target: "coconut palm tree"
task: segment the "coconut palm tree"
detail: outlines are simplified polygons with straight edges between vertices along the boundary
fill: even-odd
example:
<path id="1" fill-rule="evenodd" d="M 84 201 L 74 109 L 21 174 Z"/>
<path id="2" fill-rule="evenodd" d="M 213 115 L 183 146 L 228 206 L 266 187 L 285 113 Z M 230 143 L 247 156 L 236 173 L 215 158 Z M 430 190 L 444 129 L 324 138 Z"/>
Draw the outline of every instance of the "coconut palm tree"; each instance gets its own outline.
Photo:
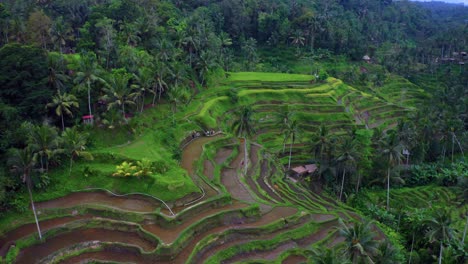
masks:
<path id="1" fill-rule="evenodd" d="M 179 86 L 173 86 L 167 93 L 169 100 L 173 106 L 172 110 L 173 110 L 174 113 L 177 112 L 177 109 L 180 104 L 187 101 L 190 95 L 189 96 L 189 91 L 183 87 Z"/>
<path id="2" fill-rule="evenodd" d="M 40 241 L 42 240 L 42 236 L 40 227 L 33 199 L 31 188 L 31 181 L 30 176 L 31 172 L 35 165 L 35 160 L 34 155 L 30 148 L 26 147 L 25 149 L 12 149 L 9 154 L 8 163 L 11 167 L 13 172 L 18 174 L 22 177 L 22 181 L 26 184 L 29 195 L 31 206 L 33 212 L 38 233 Z"/>
<path id="3" fill-rule="evenodd" d="M 289 170 L 291 165 L 292 151 L 292 147 L 299 133 L 299 129 L 300 130 L 296 120 L 289 120 L 286 125 L 285 134 L 286 135 L 291 138 L 290 148 L 289 153 L 288 170 Z"/>
<path id="4" fill-rule="evenodd" d="M 53 154 L 57 151 L 59 144 L 59 139 L 58 134 L 56 128 L 46 125 L 42 125 L 38 126 L 32 126 L 30 132 L 28 136 L 28 143 L 30 147 L 33 152 L 38 154 L 39 156 L 41 167 L 41 172 L 48 171 L 49 160 Z"/>
<path id="5" fill-rule="evenodd" d="M 64 114 L 66 114 L 72 117 L 73 117 L 72 108 L 78 108 L 79 104 L 76 97 L 74 95 L 65 93 L 62 94 L 58 93 L 57 95 L 52 98 L 52 102 L 47 104 L 46 107 L 49 108 L 55 108 L 55 111 L 57 115 L 61 117 L 62 128 L 62 132 L 65 128 L 64 127 Z"/>
<path id="6" fill-rule="evenodd" d="M 253 112 L 252 108 L 247 106 L 243 106 L 237 113 L 237 118 L 234 122 L 233 125 L 233 129 L 239 138 L 240 137 L 247 137 L 255 133 L 255 128 L 254 130 L 252 116 L 254 112 Z"/>
<path id="7" fill-rule="evenodd" d="M 156 84 L 156 81 L 154 77 L 154 73 L 152 69 L 148 67 L 143 67 L 139 69 L 138 68 L 138 73 L 135 77 L 138 83 L 140 88 L 140 91 L 141 103 L 140 111 L 141 113 L 144 109 L 145 98 L 146 92 L 153 93 L 155 97 L 156 93 L 156 92 L 154 88 Z"/>
<path id="8" fill-rule="evenodd" d="M 87 133 L 81 132 L 75 127 L 71 128 L 68 128 L 62 133 L 61 138 L 63 142 L 63 147 L 65 152 L 70 156 L 70 161 L 69 174 L 70 176 L 73 163 L 73 159 L 76 157 L 83 157 L 86 159 L 93 159 L 91 153 L 87 152 L 86 149 L 87 140 L 89 135 Z"/>
<path id="9" fill-rule="evenodd" d="M 237 117 L 232 126 L 234 131 L 237 135 L 239 137 L 243 137 L 245 138 L 244 143 L 245 154 L 244 161 L 244 172 L 246 175 L 248 166 L 247 159 L 248 158 L 247 151 L 246 147 L 247 145 L 247 141 L 248 137 L 255 133 L 255 130 L 253 126 L 253 122 L 252 118 L 253 112 L 252 108 L 248 106 L 243 106 L 237 113 Z"/>
<path id="10" fill-rule="evenodd" d="M 107 106 L 108 110 L 112 108 L 117 107 L 121 109 L 124 120 L 125 118 L 125 105 L 131 105 L 135 104 L 134 100 L 136 96 L 132 89 L 129 85 L 129 81 L 131 77 L 131 75 L 124 72 L 116 71 L 110 77 L 108 82 L 109 86 L 103 89 L 106 94 L 101 98 L 109 104 Z"/>
<path id="11" fill-rule="evenodd" d="M 96 57 L 94 53 L 84 54 L 80 60 L 79 69 L 74 80 L 75 83 L 80 87 L 87 89 L 88 99 L 88 105 L 89 115 L 92 116 L 91 97 L 91 85 L 97 83 L 105 83 L 104 79 L 100 77 L 101 72 L 98 67 L 96 60 Z"/>
<path id="12" fill-rule="evenodd" d="M 386 239 L 384 242 L 380 243 L 378 249 L 378 253 L 374 260 L 375 263 L 384 264 L 391 264 L 400 263 L 398 259 L 397 251 Z"/>
<path id="13" fill-rule="evenodd" d="M 284 154 L 287 139 L 289 136 L 284 133 L 287 130 L 288 124 L 293 118 L 295 114 L 293 111 L 290 111 L 289 106 L 285 106 L 287 107 L 283 108 L 275 114 L 276 124 L 281 128 L 281 132 L 284 136 L 283 147 L 283 151 L 282 151 Z"/>
<path id="14" fill-rule="evenodd" d="M 404 148 L 403 144 L 400 141 L 395 131 L 388 131 L 386 136 L 380 143 L 380 152 L 382 156 L 386 161 L 387 173 L 387 203 L 386 207 L 388 211 L 390 207 L 389 203 L 390 199 L 390 175 L 391 169 L 401 162 L 403 156 L 402 152 Z"/>
<path id="15" fill-rule="evenodd" d="M 451 216 L 451 211 L 446 208 L 435 208 L 434 215 L 428 219 L 425 223 L 426 223 L 429 229 L 426 235 L 431 243 L 438 242 L 440 247 L 439 252 L 438 264 L 442 264 L 442 258 L 444 246 L 444 243 L 448 243 L 452 239 L 454 235 L 454 231 L 451 226 L 452 221 Z"/>
<path id="16" fill-rule="evenodd" d="M 341 218 L 339 220 L 340 225 L 339 234 L 345 238 L 345 249 L 350 258 L 353 263 L 360 263 L 360 261 L 365 261 L 370 263 L 374 263 L 372 259 L 378 252 L 377 247 L 377 242 L 374 238 L 375 234 L 372 232 L 371 228 L 372 222 L 370 221 L 355 223 L 353 227 L 349 227 L 345 224 Z"/>
<path id="17" fill-rule="evenodd" d="M 342 180 L 339 199 L 341 200 L 343 192 L 345 179 L 346 171 L 354 171 L 356 168 L 357 162 L 359 155 L 357 147 L 356 142 L 349 137 L 345 137 L 340 140 L 337 155 L 337 159 L 336 157 L 337 162 L 341 164 L 342 170 Z"/>
<path id="18" fill-rule="evenodd" d="M 343 254 L 333 248 L 332 249 L 328 248 L 319 248 L 317 249 L 313 249 L 313 254 L 312 259 L 313 263 L 318 264 L 347 264 L 351 262 L 349 260 L 344 258 Z"/>
<path id="19" fill-rule="evenodd" d="M 334 139 L 326 125 L 322 123 L 319 127 L 317 132 L 313 134 L 312 141 L 312 146 L 315 157 L 319 156 L 319 159 L 323 161 L 325 160 L 329 160 L 330 158 L 332 145 L 333 143 L 333 139 Z"/>

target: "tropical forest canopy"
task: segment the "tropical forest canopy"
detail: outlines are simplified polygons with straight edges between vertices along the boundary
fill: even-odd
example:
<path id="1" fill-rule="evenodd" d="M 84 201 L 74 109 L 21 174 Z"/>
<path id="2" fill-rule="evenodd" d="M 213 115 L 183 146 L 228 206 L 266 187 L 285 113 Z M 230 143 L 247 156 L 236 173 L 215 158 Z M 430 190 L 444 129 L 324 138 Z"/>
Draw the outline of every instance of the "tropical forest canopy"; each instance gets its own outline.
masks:
<path id="1" fill-rule="evenodd" d="M 198 185 L 192 181 L 180 164 L 183 157 L 181 146 L 198 132 L 220 130 L 232 136 L 254 138 L 276 156 L 275 161 L 286 174 L 295 165 L 313 163 L 319 166 L 316 174 L 302 183 L 309 191 L 317 184 L 328 194 L 352 207 L 365 217 L 377 221 L 396 251 L 396 262 L 411 259 L 417 263 L 427 263 L 444 258 L 458 264 L 466 261 L 467 175 L 468 167 L 466 160 L 468 117 L 468 7 L 453 4 L 382 0 L 190 0 L 5 0 L 0 2 L 0 216 L 7 220 L 28 213 L 31 190 L 42 202 L 87 187 L 100 187 L 126 193 L 137 190 L 172 202 L 198 190 Z M 386 248 L 377 250 L 369 256 L 385 259 Z M 350 251 L 351 260 L 355 263 L 366 255 Z M 120 179 L 134 176 L 145 181 L 125 182 Z M 442 222 L 453 232 L 438 232 Z M 395 185 L 390 202 L 390 184 Z M 0 232 L 12 229 L 5 225 Z M 272 115 L 280 121 L 270 122 Z"/>

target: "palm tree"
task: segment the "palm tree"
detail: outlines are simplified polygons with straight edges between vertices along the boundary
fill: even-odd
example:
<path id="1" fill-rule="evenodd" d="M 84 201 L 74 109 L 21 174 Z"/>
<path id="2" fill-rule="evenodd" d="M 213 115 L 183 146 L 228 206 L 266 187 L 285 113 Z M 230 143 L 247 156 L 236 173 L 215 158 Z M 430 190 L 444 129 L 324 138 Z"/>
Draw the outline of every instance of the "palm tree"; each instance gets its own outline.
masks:
<path id="1" fill-rule="evenodd" d="M 98 83 L 105 83 L 104 79 L 98 76 L 101 74 L 96 61 L 96 57 L 94 53 L 83 55 L 80 61 L 79 69 L 74 80 L 80 87 L 84 87 L 87 89 L 89 114 L 92 118 L 91 101 L 91 84 Z"/>
<path id="2" fill-rule="evenodd" d="M 198 74 L 201 81 L 201 85 L 204 85 L 206 81 L 206 77 L 207 77 L 209 72 L 218 65 L 216 61 L 216 59 L 212 52 L 208 51 L 202 51 L 199 57 L 198 58 L 195 69 L 198 71 Z"/>
<path id="3" fill-rule="evenodd" d="M 346 264 L 350 263 L 350 261 L 344 258 L 344 256 L 333 248 L 332 249 L 328 248 L 317 248 L 319 249 L 314 249 L 312 250 L 314 255 L 313 255 L 312 259 L 313 263 L 318 264 Z"/>
<path id="4" fill-rule="evenodd" d="M 63 88 L 64 88 L 66 83 L 69 81 L 70 77 L 63 72 L 64 70 L 64 60 L 62 55 L 59 56 L 59 57 L 51 55 L 48 58 L 48 85 L 57 90 L 57 93 L 61 93 Z"/>
<path id="5" fill-rule="evenodd" d="M 342 176 L 342 180 L 339 199 L 341 200 L 343 192 L 346 172 L 347 169 L 351 171 L 355 170 L 359 154 L 357 149 L 356 142 L 349 137 L 344 137 L 339 145 L 337 156 L 337 162 L 341 163 L 343 172 Z"/>
<path id="6" fill-rule="evenodd" d="M 287 121 L 285 132 L 284 130 L 286 136 L 291 138 L 290 148 L 289 153 L 288 170 L 290 169 L 292 154 L 292 146 L 294 143 L 299 132 L 299 128 L 296 120 L 288 120 L 290 121 Z"/>
<path id="7" fill-rule="evenodd" d="M 188 90 L 180 86 L 174 86 L 167 92 L 168 98 L 169 96 L 169 100 L 173 105 L 173 109 L 172 109 L 174 113 L 177 112 L 178 105 L 179 105 L 184 102 L 189 98 L 189 94 Z"/>
<path id="8" fill-rule="evenodd" d="M 71 110 L 73 108 L 78 108 L 79 106 L 77 99 L 74 95 L 65 93 L 63 94 L 58 93 L 57 95 L 52 98 L 52 103 L 49 103 L 45 106 L 48 108 L 55 108 L 55 111 L 57 115 L 61 117 L 62 127 L 62 132 L 65 128 L 64 127 L 64 114 L 66 114 L 72 117 L 73 117 L 73 114 Z"/>
<path id="9" fill-rule="evenodd" d="M 41 167 L 41 171 L 44 172 L 44 158 L 46 158 L 45 163 L 45 167 L 46 165 L 45 171 L 48 171 L 48 166 L 50 157 L 57 151 L 59 143 L 59 139 L 58 134 L 56 128 L 46 125 L 42 125 L 38 126 L 32 126 L 29 135 L 28 139 L 28 143 L 32 151 L 38 154 L 40 158 Z"/>
<path id="10" fill-rule="evenodd" d="M 8 162 L 14 172 L 18 173 L 22 177 L 22 181 L 26 184 L 28 190 L 31 206 L 34 216 L 39 237 L 40 240 L 42 240 L 42 236 L 33 199 L 31 188 L 31 181 L 30 176 L 31 172 L 34 167 L 35 163 L 34 155 L 30 148 L 26 147 L 26 148 L 21 150 L 19 149 L 12 149 L 10 152 Z"/>
<path id="11" fill-rule="evenodd" d="M 328 127 L 324 124 L 322 123 L 319 127 L 317 132 L 313 134 L 312 143 L 313 151 L 315 155 L 315 157 L 319 156 L 320 160 L 325 161 L 325 160 L 329 160 L 331 155 L 331 150 L 333 142 L 332 142 L 334 138 L 333 137 L 330 133 Z"/>
<path id="12" fill-rule="evenodd" d="M 163 62 L 158 62 L 158 60 L 155 64 L 155 77 L 154 75 L 155 80 L 155 84 L 153 87 L 153 99 L 152 104 L 154 107 L 156 98 L 156 94 L 158 94 L 158 100 L 162 99 L 161 98 L 162 93 L 166 90 L 168 85 L 167 86 L 166 80 L 168 75 L 172 75 L 172 73 L 169 69 Z"/>
<path id="13" fill-rule="evenodd" d="M 156 85 L 156 81 L 154 77 L 154 73 L 152 69 L 147 67 L 143 67 L 143 68 L 138 69 L 138 73 L 135 77 L 140 86 L 141 107 L 140 111 L 141 113 L 144 109 L 145 99 L 145 95 L 147 91 L 151 93 L 154 93 L 154 96 L 156 96 L 156 92 L 154 88 Z"/>
<path id="14" fill-rule="evenodd" d="M 438 242 L 440 246 L 439 256 L 438 263 L 440 264 L 442 263 L 443 245 L 451 240 L 454 234 L 454 231 L 451 226 L 452 221 L 451 217 L 450 210 L 446 208 L 435 208 L 434 215 L 427 220 L 426 223 L 429 229 L 426 235 L 431 243 Z"/>
<path id="15" fill-rule="evenodd" d="M 396 249 L 386 240 L 384 242 L 380 243 L 378 249 L 378 253 L 375 259 L 374 260 L 375 263 L 384 264 L 390 264 L 399 263 L 397 256 L 398 253 Z"/>
<path id="16" fill-rule="evenodd" d="M 305 42 L 305 39 L 302 32 L 298 30 L 296 30 L 290 38 L 293 45 L 297 47 L 297 51 L 298 51 L 300 46 L 304 46 Z"/>
<path id="17" fill-rule="evenodd" d="M 404 148 L 397 135 L 394 131 L 388 131 L 386 136 L 380 143 L 380 149 L 381 155 L 385 158 L 387 162 L 386 167 L 387 165 L 387 203 L 386 207 L 388 212 L 390 205 L 389 207 L 390 196 L 390 173 L 391 169 L 401 162 L 402 156 L 402 152 Z"/>
<path id="18" fill-rule="evenodd" d="M 339 219 L 340 227 L 339 232 L 345 239 L 346 251 L 351 259 L 352 263 L 358 263 L 362 260 L 372 263 L 374 263 L 371 257 L 375 256 L 378 251 L 377 248 L 377 242 L 374 238 L 375 234 L 372 232 L 371 227 L 372 222 L 370 221 L 355 223 L 353 227 L 349 227 L 345 224 L 341 218 Z"/>
<path id="19" fill-rule="evenodd" d="M 89 135 L 86 133 L 78 131 L 76 127 L 68 128 L 63 132 L 61 137 L 63 142 L 63 147 L 66 153 L 70 156 L 70 161 L 69 174 L 70 176 L 73 163 L 73 159 L 76 157 L 83 157 L 86 159 L 93 159 L 91 153 L 87 152 L 86 149 L 87 140 Z"/>
<path id="20" fill-rule="evenodd" d="M 125 120 L 125 105 L 135 104 L 134 99 L 136 96 L 129 85 L 129 81 L 131 77 L 130 74 L 118 72 L 114 72 L 111 76 L 108 83 L 110 85 L 103 90 L 107 93 L 101 98 L 108 103 L 108 110 L 114 107 L 118 107 L 121 108 L 122 114 Z"/>
<path id="21" fill-rule="evenodd" d="M 283 147 L 283 152 L 282 150 L 283 154 L 285 150 L 286 141 L 289 136 L 284 133 L 287 129 L 288 124 L 293 118 L 295 114 L 293 111 L 290 111 L 289 106 L 286 106 L 286 108 L 281 108 L 281 110 L 277 112 L 276 113 L 276 123 L 280 128 L 281 126 L 281 132 L 284 136 Z"/>
<path id="22" fill-rule="evenodd" d="M 247 138 L 252 135 L 255 131 L 252 118 L 253 112 L 252 108 L 248 106 L 243 106 L 237 113 L 237 118 L 234 122 L 233 125 L 233 129 L 237 135 L 239 137 L 243 137 L 245 138 L 244 143 L 245 154 L 244 161 L 244 172 L 246 175 L 248 166 L 247 162 L 247 158 L 248 158 L 246 146 L 247 146 Z"/>
<path id="23" fill-rule="evenodd" d="M 233 129 L 239 138 L 240 137 L 246 137 L 252 135 L 255 131 L 253 124 L 252 116 L 254 112 L 253 112 L 252 108 L 247 106 L 243 106 L 237 113 L 237 118 L 234 122 L 233 125 Z"/>

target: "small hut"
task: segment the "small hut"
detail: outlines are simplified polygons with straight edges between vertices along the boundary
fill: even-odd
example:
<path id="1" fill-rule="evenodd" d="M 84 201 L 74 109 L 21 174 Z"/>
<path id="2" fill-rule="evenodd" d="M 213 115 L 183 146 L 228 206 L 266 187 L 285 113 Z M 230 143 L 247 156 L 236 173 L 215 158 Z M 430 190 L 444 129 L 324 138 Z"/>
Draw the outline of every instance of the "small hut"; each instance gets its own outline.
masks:
<path id="1" fill-rule="evenodd" d="M 317 165 L 315 164 L 306 164 L 308 165 L 298 166 L 291 169 L 291 176 L 296 177 L 305 176 L 313 174 L 317 169 Z"/>
<path id="2" fill-rule="evenodd" d="M 84 124 L 88 124 L 92 125 L 94 120 L 94 116 L 92 115 L 86 115 L 82 117 L 83 122 Z"/>
<path id="3" fill-rule="evenodd" d="M 371 59 L 368 55 L 364 55 L 362 59 L 364 61 L 368 63 L 372 62 L 371 61 Z"/>

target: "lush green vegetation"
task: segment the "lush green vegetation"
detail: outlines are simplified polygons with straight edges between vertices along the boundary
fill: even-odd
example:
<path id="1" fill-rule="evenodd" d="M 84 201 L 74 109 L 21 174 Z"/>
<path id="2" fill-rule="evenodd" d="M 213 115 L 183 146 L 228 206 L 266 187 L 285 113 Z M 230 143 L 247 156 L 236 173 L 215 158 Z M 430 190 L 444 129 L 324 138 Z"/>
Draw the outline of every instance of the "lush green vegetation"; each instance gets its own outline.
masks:
<path id="1" fill-rule="evenodd" d="M 262 256 L 279 263 L 290 257 L 314 263 L 433 263 L 466 263 L 467 195 L 467 100 L 468 96 L 466 7 L 437 3 L 416 3 L 405 1 L 252 0 L 248 1 L 97 0 L 56 1 L 9 0 L 0 2 L 0 234 L 37 222 L 46 225 L 45 237 L 51 242 L 73 231 L 94 228 L 128 232 L 158 245 L 148 253 L 132 244 L 114 240 L 94 247 L 82 242 L 60 249 L 61 259 L 78 258 L 96 252 L 107 252 L 109 260 L 148 263 L 162 260 L 217 263 L 239 261 L 245 255 L 252 261 Z M 117 196 L 138 192 L 146 197 L 139 202 L 152 204 L 145 212 L 129 206 L 130 197 L 118 207 L 96 201 L 70 206 L 43 207 L 84 189 L 91 195 L 94 189 L 105 189 Z M 0 247 L 0 260 L 9 263 L 41 242 L 30 230 L 27 236 L 15 239 L 16 247 Z M 290 168 L 313 163 L 318 170 L 305 176 L 297 176 Z M 171 229 L 173 240 L 161 227 Z M 334 248 L 328 251 L 319 250 L 323 246 Z"/>

